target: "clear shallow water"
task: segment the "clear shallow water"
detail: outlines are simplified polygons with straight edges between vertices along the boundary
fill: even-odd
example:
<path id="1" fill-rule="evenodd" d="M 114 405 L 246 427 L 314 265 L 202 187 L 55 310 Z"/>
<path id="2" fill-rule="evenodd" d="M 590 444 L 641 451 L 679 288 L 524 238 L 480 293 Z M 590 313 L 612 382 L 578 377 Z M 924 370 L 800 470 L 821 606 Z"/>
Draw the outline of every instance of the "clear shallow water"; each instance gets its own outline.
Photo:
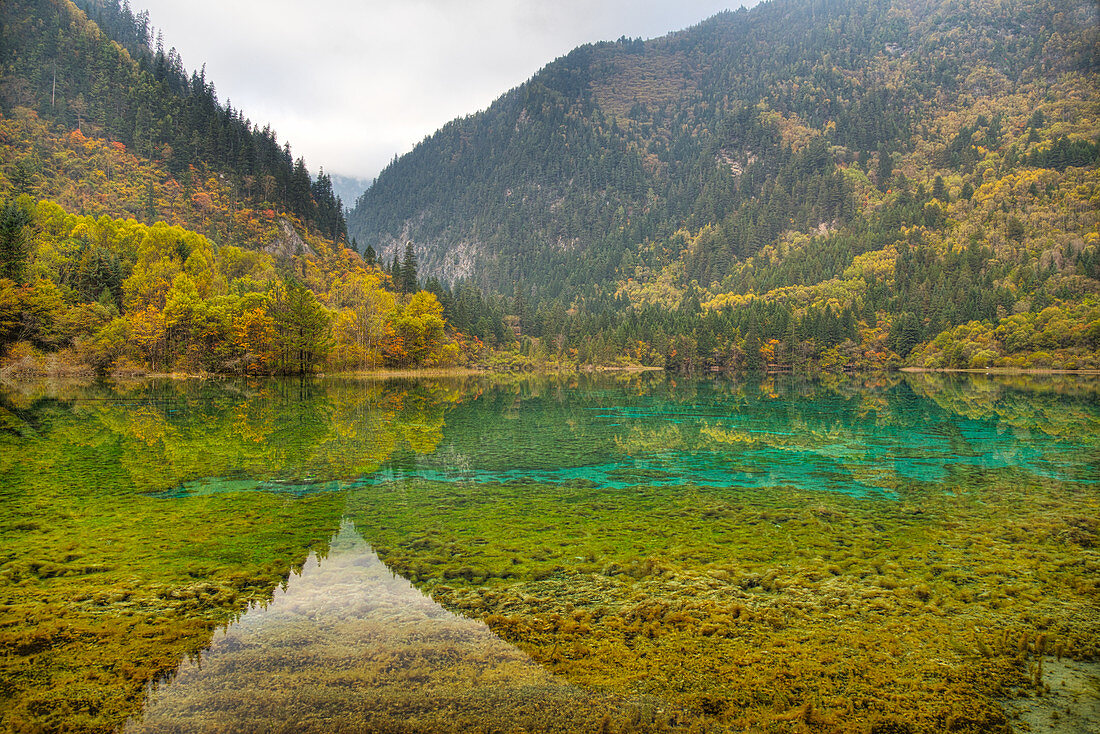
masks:
<path id="1" fill-rule="evenodd" d="M 735 383 L 722 380 L 674 380 L 649 376 L 638 379 L 639 390 L 590 383 L 581 388 L 491 392 L 454 407 L 446 417 L 446 429 L 429 444 L 398 452 L 364 475 L 327 482 L 318 476 L 273 481 L 205 478 L 165 490 L 164 497 L 246 489 L 286 492 L 337 491 L 352 486 L 414 479 L 445 482 L 494 483 L 522 481 L 544 483 L 589 482 L 594 488 L 623 489 L 639 485 L 763 488 L 781 485 L 858 495 L 897 497 L 897 490 L 918 483 L 941 483 L 958 472 L 1012 469 L 1052 479 L 1100 480 L 1093 439 L 1100 431 L 1100 412 L 1088 397 L 1046 396 L 1052 411 L 1066 410 L 1068 425 L 1028 422 L 1036 416 L 1019 414 L 1021 395 L 989 400 L 981 410 L 962 413 L 903 382 L 882 390 L 839 392 L 806 382 Z M 965 378 L 951 378 L 946 382 L 965 391 Z"/>
<path id="2" fill-rule="evenodd" d="M 946 726 L 937 707 L 962 706 L 982 712 L 972 730 L 993 726 L 1000 709 L 991 690 L 975 683 L 943 696 L 940 664 L 955 678 L 1021 686 L 1020 635 L 1087 657 L 1097 653 L 1100 574 L 1100 406 L 1095 378 L 979 378 L 922 375 L 812 382 L 791 378 L 732 380 L 641 375 L 603 378 L 393 381 L 163 382 L 118 387 L 54 385 L 0 389 L 0 648 L 0 728 L 194 729 L 215 689 L 234 688 L 225 706 L 300 729 L 385 731 L 390 725 L 363 713 L 392 705 L 424 732 L 446 729 L 434 712 L 448 708 L 453 730 L 529 725 L 528 730 L 598 729 L 606 713 L 612 730 L 741 726 L 805 706 L 807 690 L 839 731 L 871 721 L 848 700 L 855 694 L 899 701 L 886 715 L 933 732 Z M 485 697 L 461 694 L 461 681 L 494 680 Z M 420 640 L 414 648 L 387 647 L 382 640 L 404 636 Z M 339 727 L 325 711 L 352 711 Z M 855 668 L 839 670 L 838 645 Z M 536 713 L 566 708 L 573 720 Z M 274 687 L 297 694 L 277 705 Z"/>
<path id="3" fill-rule="evenodd" d="M 186 660 L 160 685 L 153 686 L 142 712 L 127 722 L 124 732 L 276 731 L 283 729 L 330 731 L 393 730 L 463 730 L 505 710 L 514 725 L 539 730 L 592 704 L 592 696 L 557 678 L 517 649 L 492 633 L 484 623 L 449 612 L 384 565 L 350 522 L 345 521 L 321 559 L 314 552 L 265 605 L 255 605 L 215 635 L 209 647 L 195 658 Z M 572 721 L 579 728 L 592 728 L 582 715 Z"/>

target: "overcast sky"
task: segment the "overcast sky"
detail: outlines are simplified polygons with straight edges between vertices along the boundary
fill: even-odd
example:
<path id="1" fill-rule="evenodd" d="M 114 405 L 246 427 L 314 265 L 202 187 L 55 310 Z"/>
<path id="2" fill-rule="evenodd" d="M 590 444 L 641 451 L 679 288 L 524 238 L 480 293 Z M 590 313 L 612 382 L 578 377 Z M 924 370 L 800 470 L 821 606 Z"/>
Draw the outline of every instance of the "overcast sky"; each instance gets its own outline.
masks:
<path id="1" fill-rule="evenodd" d="M 653 38 L 697 23 L 724 9 L 740 7 L 743 0 L 192 0 L 131 0 L 134 12 L 148 8 L 152 25 L 163 32 L 165 47 L 176 47 L 189 71 L 206 64 L 207 79 L 213 82 L 223 103 L 228 99 L 257 125 L 271 124 L 282 141 L 290 140 L 295 156 L 304 155 L 311 170 L 371 179 L 395 154 L 401 154 L 450 120 L 483 109 L 504 92 L 520 84 L 547 63 L 584 43 L 628 37 Z"/>

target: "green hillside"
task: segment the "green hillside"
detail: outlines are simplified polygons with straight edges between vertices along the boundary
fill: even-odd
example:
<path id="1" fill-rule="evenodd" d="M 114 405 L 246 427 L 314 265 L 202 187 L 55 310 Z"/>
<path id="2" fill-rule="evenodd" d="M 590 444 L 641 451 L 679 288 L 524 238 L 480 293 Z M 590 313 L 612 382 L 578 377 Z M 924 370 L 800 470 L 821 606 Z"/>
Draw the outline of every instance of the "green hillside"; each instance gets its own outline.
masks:
<path id="1" fill-rule="evenodd" d="M 449 283 L 472 283 L 505 299 L 531 353 L 554 354 L 571 348 L 597 362 L 628 353 L 643 361 L 683 367 L 857 367 L 893 365 L 1095 367 L 1100 337 L 1097 163 L 1100 159 L 1097 21 L 1096 5 L 1073 0 L 800 2 L 773 0 L 659 39 L 594 44 L 575 49 L 477 115 L 453 121 L 383 171 L 349 216 L 349 233 L 389 258 L 411 240 L 424 271 Z"/>
<path id="2" fill-rule="evenodd" d="M 135 16 L 117 0 L 80 0 L 78 7 L 67 0 L 6 0 L 0 8 L 0 111 L 9 118 L 18 107 L 33 110 L 44 119 L 91 137 L 120 143 L 140 157 L 156 161 L 187 187 L 199 183 L 209 172 L 227 180 L 234 197 L 246 206 L 269 206 L 288 211 L 332 239 L 346 239 L 342 207 L 333 194 L 330 178 L 322 173 L 313 181 L 303 159 L 293 159 L 289 144 L 280 144 L 273 130 L 252 125 L 242 111 L 218 100 L 213 82 L 206 79 L 204 71 L 188 73 L 178 53 L 151 40 L 148 15 Z M 19 188 L 27 188 L 41 172 L 33 155 L 21 160 Z"/>
<path id="3" fill-rule="evenodd" d="M 202 73 L 187 75 L 177 53 L 149 46 L 148 19 L 113 0 L 81 0 L 102 27 L 68 0 L 14 0 L 0 5 L 0 368 L 0 379 L 9 375 L 167 372 L 261 374 L 447 365 L 478 354 L 481 343 L 451 329 L 434 294 L 418 291 L 415 263 L 409 262 L 408 277 L 394 280 L 347 248 L 342 206 L 327 175 L 311 176 L 302 159 L 292 160 L 289 145 L 279 146 L 272 130 L 254 128 L 240 111 L 220 102 Z"/>

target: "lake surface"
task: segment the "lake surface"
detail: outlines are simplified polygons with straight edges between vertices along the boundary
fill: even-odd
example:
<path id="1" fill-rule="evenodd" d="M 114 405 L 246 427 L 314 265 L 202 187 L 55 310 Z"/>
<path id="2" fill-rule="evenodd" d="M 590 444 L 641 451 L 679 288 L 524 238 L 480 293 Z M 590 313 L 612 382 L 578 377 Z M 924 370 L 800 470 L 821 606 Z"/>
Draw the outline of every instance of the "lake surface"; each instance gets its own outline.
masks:
<path id="1" fill-rule="evenodd" d="M 755 726 L 768 731 L 990 731 L 1012 726 L 1007 701 L 1044 695 L 1043 659 L 1096 660 L 1100 650 L 1100 381 L 1091 377 L 893 375 L 808 381 L 792 377 L 690 378 L 653 373 L 598 377 L 424 380 L 157 381 L 115 385 L 31 384 L 0 389 L 0 729 L 99 731 L 743 731 Z"/>

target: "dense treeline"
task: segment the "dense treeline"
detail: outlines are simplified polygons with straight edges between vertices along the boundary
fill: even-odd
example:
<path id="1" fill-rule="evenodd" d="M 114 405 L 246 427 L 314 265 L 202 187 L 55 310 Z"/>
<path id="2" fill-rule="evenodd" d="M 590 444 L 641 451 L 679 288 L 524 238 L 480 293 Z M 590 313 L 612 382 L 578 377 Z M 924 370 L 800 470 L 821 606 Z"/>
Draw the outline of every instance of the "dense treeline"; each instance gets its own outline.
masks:
<path id="1" fill-rule="evenodd" d="M 218 243 L 229 243 L 257 249 L 266 247 L 278 233 L 277 221 L 284 217 L 294 220 L 301 230 L 301 222 L 292 215 L 272 208 L 256 209 L 237 199 L 232 184 L 213 172 L 203 176 L 200 161 L 177 180 L 162 164 L 138 156 L 123 144 L 90 137 L 49 123 L 27 107 L 16 108 L 11 118 L 0 117 L 0 190 L 53 200 L 69 210 L 89 215 L 133 218 L 148 224 L 164 221 L 198 232 Z"/>
<path id="2" fill-rule="evenodd" d="M 280 145 L 273 130 L 252 125 L 242 111 L 218 100 L 213 83 L 206 79 L 204 70 L 188 73 L 175 49 L 165 51 L 159 39 L 153 41 L 147 13 L 133 14 L 128 4 L 119 5 L 118 0 L 81 0 L 80 5 L 99 25 L 66 0 L 9 0 L 0 5 L 0 63 L 4 76 L 0 91 L 0 112 L 9 117 L 18 107 L 31 108 L 44 118 L 91 137 L 120 142 L 139 156 L 160 162 L 173 177 L 189 187 L 194 177 L 204 180 L 212 173 L 227 177 L 234 199 L 253 208 L 274 208 L 290 212 L 332 240 L 346 241 L 343 206 L 332 190 L 331 179 L 322 171 L 314 181 L 301 158 L 293 158 L 289 144 Z M 32 154 L 22 161 L 26 175 L 35 175 L 39 163 Z"/>
<path id="3" fill-rule="evenodd" d="M 480 114 L 452 122 L 385 170 L 352 211 L 349 226 L 360 242 L 393 255 L 411 234 L 425 274 L 462 288 L 480 287 L 485 308 L 499 308 L 531 358 L 628 359 L 678 366 L 859 366 L 942 363 L 925 345 L 963 325 L 1037 316 L 1054 307 L 1082 321 L 1050 342 L 1007 339 L 974 365 L 1096 366 L 1092 305 L 1100 291 L 1098 216 L 1100 134 L 1096 114 L 1096 6 L 1076 0 L 1015 0 L 1005 3 L 878 0 L 806 2 L 774 0 L 748 10 L 722 14 L 686 31 L 651 41 L 629 40 L 585 46 L 554 62 Z"/>
<path id="4" fill-rule="evenodd" d="M 304 242 L 309 252 L 283 261 L 266 252 L 215 244 L 200 234 L 162 222 L 149 226 L 134 221 L 70 214 L 57 204 L 24 196 L 0 202 L 0 343 L 9 358 L 2 372 L 86 372 L 203 371 L 244 374 L 306 373 L 324 369 L 357 369 L 453 365 L 478 356 L 481 344 L 449 329 L 437 296 L 424 290 L 398 294 L 382 271 L 364 264 L 354 253 L 309 236 Z"/>
<path id="5" fill-rule="evenodd" d="M 341 205 L 326 174 L 311 178 L 302 160 L 291 161 L 289 146 L 279 146 L 272 131 L 254 129 L 241 112 L 221 103 L 201 72 L 187 77 L 176 52 L 150 48 L 149 18 L 115 2 L 83 3 L 117 41 L 117 45 L 69 2 L 6 2 L 2 8 L 4 77 L 0 92 L 0 345 L 4 358 L 3 374 L 172 371 L 262 374 L 456 364 L 476 357 L 482 345 L 449 328 L 436 295 L 420 290 L 414 268 L 401 284 L 342 245 L 346 237 Z"/>

